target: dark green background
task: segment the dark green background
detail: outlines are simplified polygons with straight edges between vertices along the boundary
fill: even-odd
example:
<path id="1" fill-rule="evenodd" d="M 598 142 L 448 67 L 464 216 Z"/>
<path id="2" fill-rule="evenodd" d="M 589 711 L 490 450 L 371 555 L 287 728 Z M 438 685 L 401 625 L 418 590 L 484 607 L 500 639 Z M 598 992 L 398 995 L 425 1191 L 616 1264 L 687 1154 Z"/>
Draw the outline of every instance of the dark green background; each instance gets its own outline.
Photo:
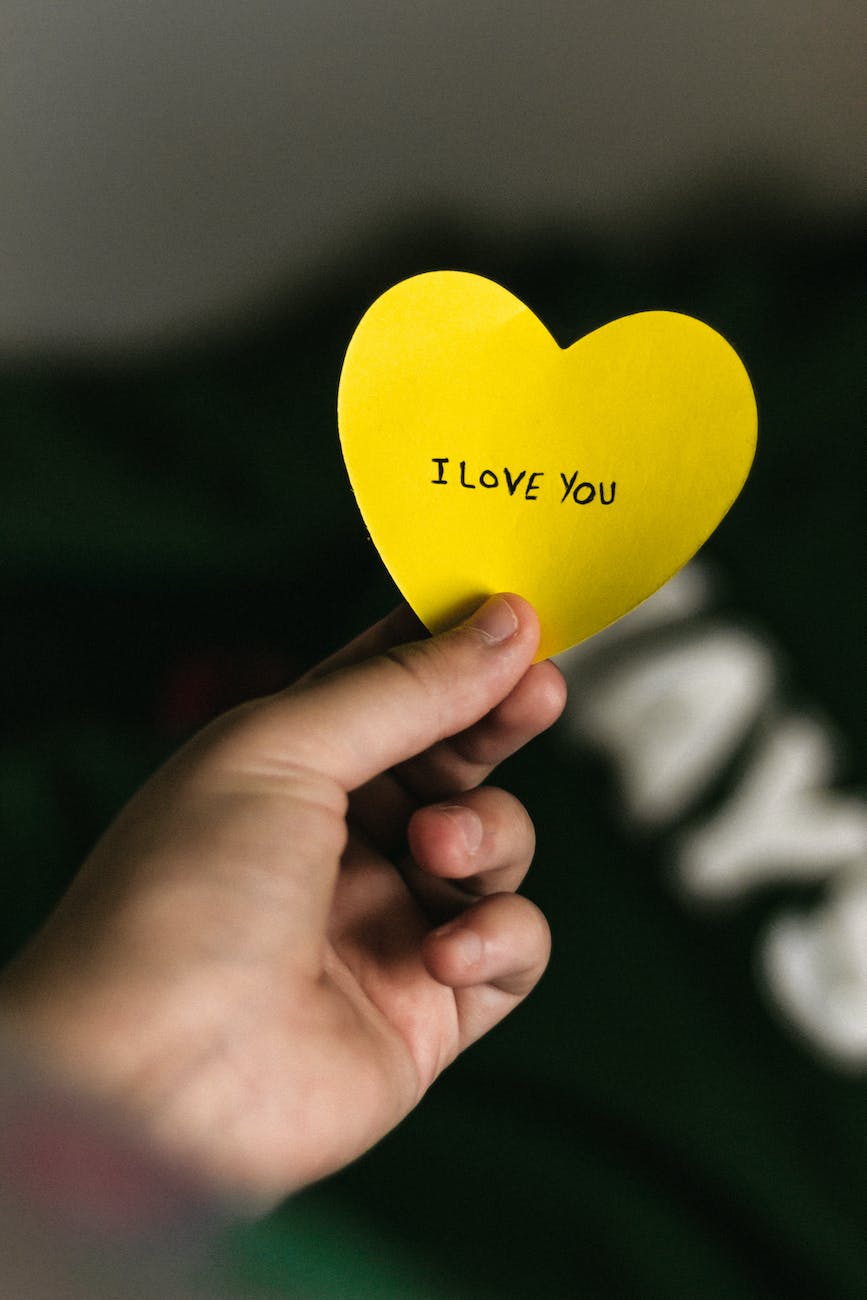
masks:
<path id="1" fill-rule="evenodd" d="M 699 316 L 724 334 L 747 362 L 760 404 L 760 451 L 746 490 L 706 550 L 723 575 L 731 616 L 764 628 L 783 652 L 786 700 L 811 702 L 835 722 L 848 747 L 847 782 L 865 771 L 867 697 L 862 674 L 864 635 L 866 249 L 860 225 L 813 227 L 794 213 L 746 219 L 733 209 L 680 226 L 654 248 L 608 249 L 567 231 L 538 230 L 510 243 L 446 223 L 392 232 L 349 253 L 305 302 L 285 300 L 239 327 L 144 356 L 75 364 L 56 357 L 6 365 L 0 378 L 2 594 L 0 814 L 2 956 L 8 957 L 39 921 L 114 810 L 193 727 L 243 696 L 275 688 L 386 610 L 397 597 L 366 537 L 342 469 L 334 413 L 343 349 L 367 304 L 399 277 L 448 266 L 492 276 L 529 304 L 563 344 L 627 312 L 666 307 Z M 319 1296 L 784 1297 L 862 1298 L 867 1292 L 867 1080 L 834 1072 L 775 1021 L 755 986 L 755 944 L 774 910 L 821 891 L 770 888 L 723 914 L 685 910 L 666 881 L 662 842 L 629 838 L 616 817 L 609 773 L 553 734 L 508 764 L 502 780 L 523 797 L 538 824 L 539 852 L 527 890 L 547 911 L 555 940 L 551 969 L 526 1006 L 449 1071 L 401 1128 L 355 1166 L 224 1241 L 225 1271 L 247 1290 Z"/>

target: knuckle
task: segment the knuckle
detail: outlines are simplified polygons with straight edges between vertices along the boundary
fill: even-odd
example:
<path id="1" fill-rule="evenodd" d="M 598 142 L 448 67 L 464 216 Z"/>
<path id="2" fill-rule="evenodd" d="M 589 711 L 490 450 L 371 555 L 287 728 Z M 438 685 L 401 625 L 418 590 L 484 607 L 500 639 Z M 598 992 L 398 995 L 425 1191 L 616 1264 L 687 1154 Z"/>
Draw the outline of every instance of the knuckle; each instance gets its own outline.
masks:
<path id="1" fill-rule="evenodd" d="M 345 818 L 336 815 L 335 810 L 326 804 L 310 801 L 296 806 L 291 827 L 293 836 L 298 841 L 316 846 L 319 855 L 328 859 L 339 859 L 345 850 L 348 836 L 348 828 Z"/>
<path id="2" fill-rule="evenodd" d="M 436 708 L 438 716 L 442 711 L 443 703 L 449 683 L 448 656 L 438 641 L 433 639 L 422 643 L 413 643 L 391 648 L 384 652 L 383 658 L 397 668 L 410 682 L 414 691 L 422 696 L 427 704 Z"/>

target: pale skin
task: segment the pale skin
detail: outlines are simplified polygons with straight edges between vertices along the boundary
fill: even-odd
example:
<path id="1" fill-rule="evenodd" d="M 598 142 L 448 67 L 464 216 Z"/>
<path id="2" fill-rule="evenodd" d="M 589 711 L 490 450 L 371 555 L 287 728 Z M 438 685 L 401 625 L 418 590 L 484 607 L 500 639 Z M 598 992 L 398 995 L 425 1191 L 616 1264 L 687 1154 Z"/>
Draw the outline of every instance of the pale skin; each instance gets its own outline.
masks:
<path id="1" fill-rule="evenodd" d="M 5 1021 L 49 1068 L 126 1117 L 135 1132 L 218 1189 L 260 1209 L 359 1156 L 406 1116 L 445 1067 L 514 1008 L 538 982 L 551 951 L 548 925 L 536 905 L 517 893 L 534 853 L 530 816 L 512 795 L 482 783 L 498 763 L 556 720 L 565 702 L 564 680 L 551 662 L 532 663 L 540 635 L 534 611 L 519 596 L 493 597 L 462 627 L 427 639 L 408 610 L 399 610 L 285 692 L 234 709 L 202 731 L 149 780 L 104 835 L 45 927 L 3 977 L 0 1003 Z"/>

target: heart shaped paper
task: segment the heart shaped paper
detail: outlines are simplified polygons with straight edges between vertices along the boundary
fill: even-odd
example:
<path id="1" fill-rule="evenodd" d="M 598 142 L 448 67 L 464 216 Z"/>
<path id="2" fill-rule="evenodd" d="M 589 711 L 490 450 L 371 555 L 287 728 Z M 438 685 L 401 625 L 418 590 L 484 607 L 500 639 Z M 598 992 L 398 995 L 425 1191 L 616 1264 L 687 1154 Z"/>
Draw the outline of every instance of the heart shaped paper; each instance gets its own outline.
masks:
<path id="1" fill-rule="evenodd" d="M 343 453 L 354 492 L 373 541 L 403 595 L 431 632 L 450 626 L 494 591 L 516 591 L 533 603 L 541 620 L 540 658 L 556 653 L 604 628 L 653 593 L 697 551 L 729 509 L 746 479 L 755 451 L 757 416 L 754 396 L 745 368 L 731 346 L 709 326 L 677 312 L 650 311 L 612 321 L 563 350 L 529 309 L 501 286 L 475 275 L 448 271 L 420 275 L 392 287 L 367 310 L 349 344 L 340 381 L 338 412 Z"/>

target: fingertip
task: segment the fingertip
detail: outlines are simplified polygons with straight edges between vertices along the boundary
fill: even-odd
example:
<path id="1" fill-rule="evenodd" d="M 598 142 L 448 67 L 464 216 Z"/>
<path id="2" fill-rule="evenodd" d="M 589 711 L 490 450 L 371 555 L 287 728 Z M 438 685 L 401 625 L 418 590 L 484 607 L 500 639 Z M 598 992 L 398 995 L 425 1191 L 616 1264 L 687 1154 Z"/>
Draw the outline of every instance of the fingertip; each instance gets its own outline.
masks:
<path id="1" fill-rule="evenodd" d="M 494 766 L 528 742 L 552 726 L 562 714 L 567 696 L 566 682 L 558 667 L 549 659 L 528 666 L 511 692 L 461 740 L 461 754 L 469 760 Z"/>
<path id="2" fill-rule="evenodd" d="M 556 664 L 549 659 L 541 661 L 531 667 L 536 679 L 535 686 L 540 717 L 543 716 L 549 720 L 545 725 L 550 726 L 559 719 L 567 703 L 568 688 L 564 675 Z"/>
<path id="3" fill-rule="evenodd" d="M 534 607 L 525 597 L 513 592 L 499 593 L 513 607 L 521 625 L 539 629 L 539 619 Z"/>
<path id="4" fill-rule="evenodd" d="M 465 875 L 473 869 L 471 863 L 482 844 L 485 832 L 483 821 L 477 812 L 469 807 L 455 804 L 428 806 L 417 810 L 411 817 L 407 827 L 408 846 L 413 859 L 421 869 L 434 875 L 448 877 Z"/>
<path id="5" fill-rule="evenodd" d="M 440 983 L 450 987 L 464 987 L 480 982 L 485 946 L 482 937 L 475 929 L 468 925 L 462 916 L 427 935 L 423 945 L 423 959 L 429 974 Z"/>
<path id="6" fill-rule="evenodd" d="M 550 929 L 543 912 L 527 899 L 510 893 L 489 896 L 425 937 L 422 951 L 423 959 L 429 974 L 440 983 L 456 988 L 467 988 L 482 984 L 489 984 L 518 999 L 525 997 L 540 979 L 548 964 L 551 948 Z"/>
<path id="7" fill-rule="evenodd" d="M 536 650 L 540 636 L 540 627 L 538 617 L 532 605 L 517 593 L 498 593 L 487 598 L 466 621 L 464 626 L 482 634 L 489 644 L 499 646 L 516 639 Z"/>
<path id="8" fill-rule="evenodd" d="M 544 660 L 530 665 L 511 693 L 492 712 L 501 726 L 514 727 L 533 735 L 545 730 L 559 718 L 565 706 L 567 695 L 566 682 L 558 667 L 550 660 Z"/>
<path id="9" fill-rule="evenodd" d="M 516 593 L 508 592 L 502 594 L 501 598 L 507 602 L 514 612 L 518 625 L 518 631 L 521 636 L 532 642 L 535 654 L 541 635 L 541 629 L 539 617 L 533 605 L 525 598 Z"/>

